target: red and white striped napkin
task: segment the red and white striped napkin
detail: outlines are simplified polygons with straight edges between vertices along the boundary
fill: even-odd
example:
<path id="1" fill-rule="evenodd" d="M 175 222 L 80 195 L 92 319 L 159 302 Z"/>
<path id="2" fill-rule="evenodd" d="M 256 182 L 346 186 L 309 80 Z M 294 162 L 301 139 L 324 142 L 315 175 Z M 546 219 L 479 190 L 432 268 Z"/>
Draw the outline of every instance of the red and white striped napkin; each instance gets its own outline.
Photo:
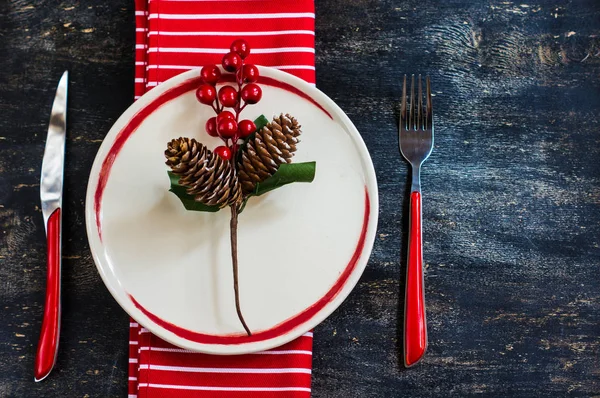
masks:
<path id="1" fill-rule="evenodd" d="M 274 67 L 295 75 L 311 83 L 315 84 L 314 51 L 314 0 L 135 0 L 136 30 L 135 95 L 137 99 L 149 89 L 178 74 L 205 64 L 219 64 L 223 55 L 228 52 L 230 43 L 239 37 L 247 40 L 252 50 L 249 61 L 255 64 Z M 201 354 L 179 349 L 153 335 L 135 322 L 131 320 L 129 348 L 129 398 L 136 397 L 145 398 L 240 397 L 281 398 L 310 397 L 312 354 L 312 333 L 308 333 L 281 347 L 268 351 L 238 356 L 217 356 Z"/>

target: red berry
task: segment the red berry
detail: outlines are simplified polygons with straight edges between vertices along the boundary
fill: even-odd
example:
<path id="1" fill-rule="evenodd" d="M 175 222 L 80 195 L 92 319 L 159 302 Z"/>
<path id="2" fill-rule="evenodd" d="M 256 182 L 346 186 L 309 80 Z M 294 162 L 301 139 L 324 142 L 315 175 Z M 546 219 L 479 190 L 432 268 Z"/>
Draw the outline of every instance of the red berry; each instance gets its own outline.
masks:
<path id="1" fill-rule="evenodd" d="M 218 93 L 218 97 L 220 102 L 223 106 L 230 107 L 234 107 L 238 102 L 238 94 L 236 90 L 231 86 L 223 86 Z"/>
<path id="2" fill-rule="evenodd" d="M 216 88 L 209 84 L 203 84 L 196 90 L 196 96 L 199 102 L 208 105 L 212 104 L 216 97 Z"/>
<path id="3" fill-rule="evenodd" d="M 255 104 L 261 100 L 262 94 L 262 89 L 258 85 L 254 83 L 247 84 L 242 90 L 241 96 L 244 101 L 249 104 Z"/>
<path id="4" fill-rule="evenodd" d="M 217 146 L 212 152 L 216 154 L 225 160 L 230 160 L 232 156 L 232 152 L 228 147 L 224 146 Z"/>
<path id="5" fill-rule="evenodd" d="M 258 69 L 255 65 L 251 64 L 247 64 L 249 65 L 244 65 L 242 69 L 243 81 L 248 83 L 252 83 L 257 81 L 259 76 L 259 71 Z"/>
<path id="6" fill-rule="evenodd" d="M 256 127 L 255 123 L 250 120 L 243 120 L 239 122 L 238 128 L 240 132 L 240 136 L 243 138 L 247 137 L 255 131 L 256 131 Z"/>
<path id="7" fill-rule="evenodd" d="M 216 124 L 220 123 L 223 120 L 229 119 L 230 120 L 235 120 L 235 117 L 232 112 L 228 111 L 223 111 L 219 113 L 216 118 Z"/>
<path id="8" fill-rule="evenodd" d="M 240 68 L 242 64 L 242 57 L 238 54 L 234 52 L 229 52 L 223 56 L 222 63 L 223 68 L 227 71 L 230 72 L 234 72 Z"/>
<path id="9" fill-rule="evenodd" d="M 215 85 L 219 80 L 221 76 L 221 72 L 219 68 L 215 65 L 207 65 L 202 68 L 200 74 L 203 81 L 203 82 L 208 84 Z"/>
<path id="10" fill-rule="evenodd" d="M 217 124 L 216 117 L 212 117 L 207 120 L 205 127 L 206 130 L 209 135 L 214 137 L 218 137 L 217 128 Z"/>
<path id="11" fill-rule="evenodd" d="M 238 127 L 236 121 L 234 120 L 229 119 L 225 119 L 220 121 L 217 125 L 219 134 L 224 138 L 231 138 L 235 136 L 237 132 Z"/>
<path id="12" fill-rule="evenodd" d="M 245 40 L 241 39 L 237 39 L 232 43 L 230 48 L 231 52 L 234 52 L 240 55 L 241 58 L 244 59 L 250 54 L 250 48 L 248 44 Z"/>

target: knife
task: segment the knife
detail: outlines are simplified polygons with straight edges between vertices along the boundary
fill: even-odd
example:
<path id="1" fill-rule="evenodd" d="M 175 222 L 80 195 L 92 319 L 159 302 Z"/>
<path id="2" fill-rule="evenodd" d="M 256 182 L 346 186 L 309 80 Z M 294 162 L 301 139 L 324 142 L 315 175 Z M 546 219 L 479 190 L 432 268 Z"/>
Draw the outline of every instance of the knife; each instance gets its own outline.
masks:
<path id="1" fill-rule="evenodd" d="M 58 348 L 60 329 L 61 301 L 61 247 L 62 225 L 62 201 L 66 131 L 68 71 L 65 71 L 59 82 L 52 108 L 42 167 L 40 187 L 41 202 L 47 241 L 47 276 L 45 301 L 41 331 L 37 348 L 34 367 L 34 378 L 37 383 L 47 377 L 55 364 Z"/>

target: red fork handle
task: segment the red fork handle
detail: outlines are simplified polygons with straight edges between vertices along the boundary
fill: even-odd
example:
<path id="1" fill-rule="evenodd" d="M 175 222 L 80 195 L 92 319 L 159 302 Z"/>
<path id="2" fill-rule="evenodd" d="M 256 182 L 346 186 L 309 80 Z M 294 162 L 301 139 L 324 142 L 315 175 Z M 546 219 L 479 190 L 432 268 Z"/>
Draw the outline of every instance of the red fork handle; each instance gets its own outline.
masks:
<path id="1" fill-rule="evenodd" d="M 408 258 L 405 297 L 404 343 L 404 363 L 407 368 L 417 363 L 424 356 L 427 346 L 427 334 L 424 295 L 423 260 L 422 259 L 421 206 L 421 196 L 420 192 L 412 192 L 410 198 L 410 218 Z"/>
<path id="2" fill-rule="evenodd" d="M 35 381 L 41 381 L 50 373 L 55 363 L 59 340 L 61 303 L 60 297 L 61 275 L 61 209 L 57 208 L 51 215 L 48 220 L 47 230 L 47 271 L 46 292 L 42 326 L 38 344 L 34 367 L 34 373 Z"/>

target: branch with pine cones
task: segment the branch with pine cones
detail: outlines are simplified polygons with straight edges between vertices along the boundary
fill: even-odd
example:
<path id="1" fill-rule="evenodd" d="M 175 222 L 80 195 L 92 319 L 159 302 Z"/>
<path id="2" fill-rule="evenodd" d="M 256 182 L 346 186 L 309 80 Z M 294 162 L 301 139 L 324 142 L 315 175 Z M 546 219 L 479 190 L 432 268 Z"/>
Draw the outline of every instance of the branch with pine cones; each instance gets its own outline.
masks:
<path id="1" fill-rule="evenodd" d="M 205 145 L 193 138 L 181 137 L 170 141 L 165 152 L 166 164 L 170 167 L 171 191 L 177 195 L 187 210 L 214 212 L 226 207 L 231 209 L 230 231 L 235 300 L 237 315 L 247 334 L 252 335 L 241 311 L 238 276 L 237 235 L 238 217 L 251 197 L 259 196 L 293 182 L 312 182 L 315 176 L 316 162 L 292 163 L 301 132 L 301 126 L 293 116 L 283 113 L 269 121 L 262 115 L 254 121 L 246 120 L 239 121 L 240 113 L 249 105 L 259 102 L 263 92 L 256 83 L 259 77 L 258 67 L 243 62 L 251 50 L 245 40 L 235 40 L 231 46 L 231 51 L 223 57 L 222 66 L 225 71 L 235 73 L 237 88 L 227 85 L 221 87 L 217 94 L 216 85 L 220 80 L 222 72 L 216 65 L 204 66 L 201 71 L 202 83 L 195 93 L 199 102 L 211 106 L 217 115 L 207 121 L 205 127 L 208 134 L 222 139 L 225 144 L 211 151 Z M 224 110 L 225 106 L 233 109 L 234 113 Z"/>

